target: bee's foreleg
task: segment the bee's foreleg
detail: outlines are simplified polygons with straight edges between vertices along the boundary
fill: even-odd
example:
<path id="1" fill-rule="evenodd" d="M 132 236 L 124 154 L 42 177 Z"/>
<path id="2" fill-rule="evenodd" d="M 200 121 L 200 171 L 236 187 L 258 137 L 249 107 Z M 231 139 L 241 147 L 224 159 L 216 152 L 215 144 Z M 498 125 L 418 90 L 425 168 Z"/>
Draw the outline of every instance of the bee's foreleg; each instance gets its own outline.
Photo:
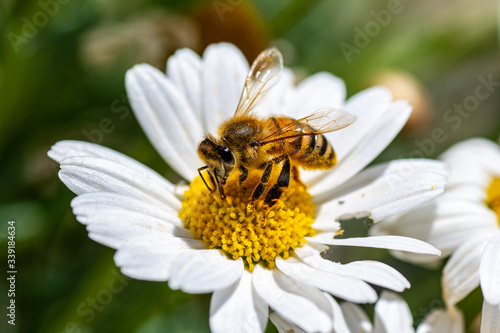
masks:
<path id="1" fill-rule="evenodd" d="M 248 175 L 248 169 L 241 165 L 240 164 L 239 168 L 242 173 L 241 174 L 239 178 L 239 182 L 240 184 L 245 181 Z"/>
<path id="2" fill-rule="evenodd" d="M 216 180 L 218 190 L 220 195 L 221 199 L 225 199 L 225 196 L 224 191 L 222 186 L 223 184 L 223 182 L 221 182 L 217 175 L 218 174 L 214 172 L 215 182 Z"/>
<path id="3" fill-rule="evenodd" d="M 266 162 L 266 166 L 262 176 L 260 182 L 255 188 L 252 194 L 251 200 L 254 201 L 260 198 L 264 192 L 266 188 L 270 178 L 272 172 L 273 164 L 273 160 Z"/>
<path id="4" fill-rule="evenodd" d="M 268 192 L 263 203 L 269 207 L 273 206 L 281 196 L 283 192 L 289 185 L 291 173 L 291 164 L 289 156 L 285 154 L 283 166 L 279 175 L 276 183 Z"/>

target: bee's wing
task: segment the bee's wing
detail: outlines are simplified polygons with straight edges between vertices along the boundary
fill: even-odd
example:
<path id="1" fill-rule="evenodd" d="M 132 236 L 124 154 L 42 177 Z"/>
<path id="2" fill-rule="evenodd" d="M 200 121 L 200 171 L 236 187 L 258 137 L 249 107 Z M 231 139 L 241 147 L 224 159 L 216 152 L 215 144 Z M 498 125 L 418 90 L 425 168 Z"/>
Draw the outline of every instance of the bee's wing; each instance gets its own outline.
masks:
<path id="1" fill-rule="evenodd" d="M 254 108 L 258 103 L 258 102 L 279 79 L 279 75 L 283 66 L 282 54 L 275 48 L 269 48 L 260 53 L 259 55 L 253 63 L 246 80 L 238 106 L 235 112 L 235 116 L 238 116 L 246 114 Z"/>
<path id="2" fill-rule="evenodd" d="M 324 108 L 318 110 L 306 117 L 293 121 L 261 140 L 262 145 L 278 141 L 290 139 L 300 136 L 314 135 L 338 130 L 348 126 L 356 121 L 356 116 L 344 110 L 336 108 Z"/>

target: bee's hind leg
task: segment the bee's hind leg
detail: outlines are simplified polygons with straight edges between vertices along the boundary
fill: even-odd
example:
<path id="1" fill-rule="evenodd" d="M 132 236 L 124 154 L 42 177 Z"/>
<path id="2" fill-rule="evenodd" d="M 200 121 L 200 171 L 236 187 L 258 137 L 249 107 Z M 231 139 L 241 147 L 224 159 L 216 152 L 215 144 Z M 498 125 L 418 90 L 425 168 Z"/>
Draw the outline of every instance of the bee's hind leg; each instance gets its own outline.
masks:
<path id="1" fill-rule="evenodd" d="M 251 200 L 252 202 L 260 198 L 264 192 L 266 188 L 270 178 L 272 171 L 273 166 L 273 162 L 272 160 L 268 162 L 267 161 L 263 174 L 259 183 L 255 188 L 252 194 Z"/>
<path id="2" fill-rule="evenodd" d="M 291 173 L 291 164 L 289 156 L 285 154 L 283 166 L 279 175 L 276 183 L 268 192 L 265 198 L 264 203 L 266 206 L 271 207 L 276 203 L 281 196 L 283 192 L 289 185 Z"/>

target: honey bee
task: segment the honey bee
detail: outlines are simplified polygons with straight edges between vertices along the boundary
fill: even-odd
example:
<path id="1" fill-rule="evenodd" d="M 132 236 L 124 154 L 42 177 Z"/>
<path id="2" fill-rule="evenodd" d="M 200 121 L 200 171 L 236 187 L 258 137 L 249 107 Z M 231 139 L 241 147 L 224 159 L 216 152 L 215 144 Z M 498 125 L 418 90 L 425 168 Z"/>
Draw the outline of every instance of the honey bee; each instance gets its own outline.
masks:
<path id="1" fill-rule="evenodd" d="M 275 204 L 289 184 L 291 177 L 298 179 L 298 166 L 307 169 L 330 169 L 337 163 L 335 151 L 322 133 L 339 130 L 353 123 L 357 117 L 345 111 L 335 108 L 323 108 L 303 118 L 296 120 L 282 115 L 265 118 L 259 117 L 252 111 L 278 79 L 283 66 L 281 53 L 275 48 L 265 49 L 256 59 L 249 72 L 234 116 L 221 124 L 218 129 L 216 137 L 208 133 L 198 147 L 198 155 L 207 164 L 197 170 L 210 192 L 218 189 L 220 197 L 224 199 L 224 186 L 232 170 L 240 170 L 239 182 L 243 183 L 247 178 L 249 170 L 263 170 L 260 182 L 254 189 L 251 198 L 252 202 L 262 197 L 265 193 L 264 204 L 270 208 Z M 275 167 L 281 169 L 274 185 L 270 187 L 271 172 Z M 211 188 L 203 177 L 202 170 L 207 170 L 212 184 Z"/>

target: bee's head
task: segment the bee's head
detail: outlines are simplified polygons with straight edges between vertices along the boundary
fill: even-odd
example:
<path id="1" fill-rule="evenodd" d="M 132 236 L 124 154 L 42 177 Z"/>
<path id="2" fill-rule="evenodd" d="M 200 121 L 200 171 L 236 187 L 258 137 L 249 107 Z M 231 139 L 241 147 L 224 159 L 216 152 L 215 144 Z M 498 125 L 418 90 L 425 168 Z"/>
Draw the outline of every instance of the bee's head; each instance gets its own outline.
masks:
<path id="1" fill-rule="evenodd" d="M 236 163 L 235 156 L 231 149 L 222 145 L 218 145 L 213 137 L 207 137 L 198 145 L 198 154 L 203 161 L 207 163 L 205 167 L 200 168 L 199 170 L 208 169 L 210 176 L 215 178 L 215 182 L 221 191 L 220 185 L 224 185 L 230 173 L 234 168 Z"/>

